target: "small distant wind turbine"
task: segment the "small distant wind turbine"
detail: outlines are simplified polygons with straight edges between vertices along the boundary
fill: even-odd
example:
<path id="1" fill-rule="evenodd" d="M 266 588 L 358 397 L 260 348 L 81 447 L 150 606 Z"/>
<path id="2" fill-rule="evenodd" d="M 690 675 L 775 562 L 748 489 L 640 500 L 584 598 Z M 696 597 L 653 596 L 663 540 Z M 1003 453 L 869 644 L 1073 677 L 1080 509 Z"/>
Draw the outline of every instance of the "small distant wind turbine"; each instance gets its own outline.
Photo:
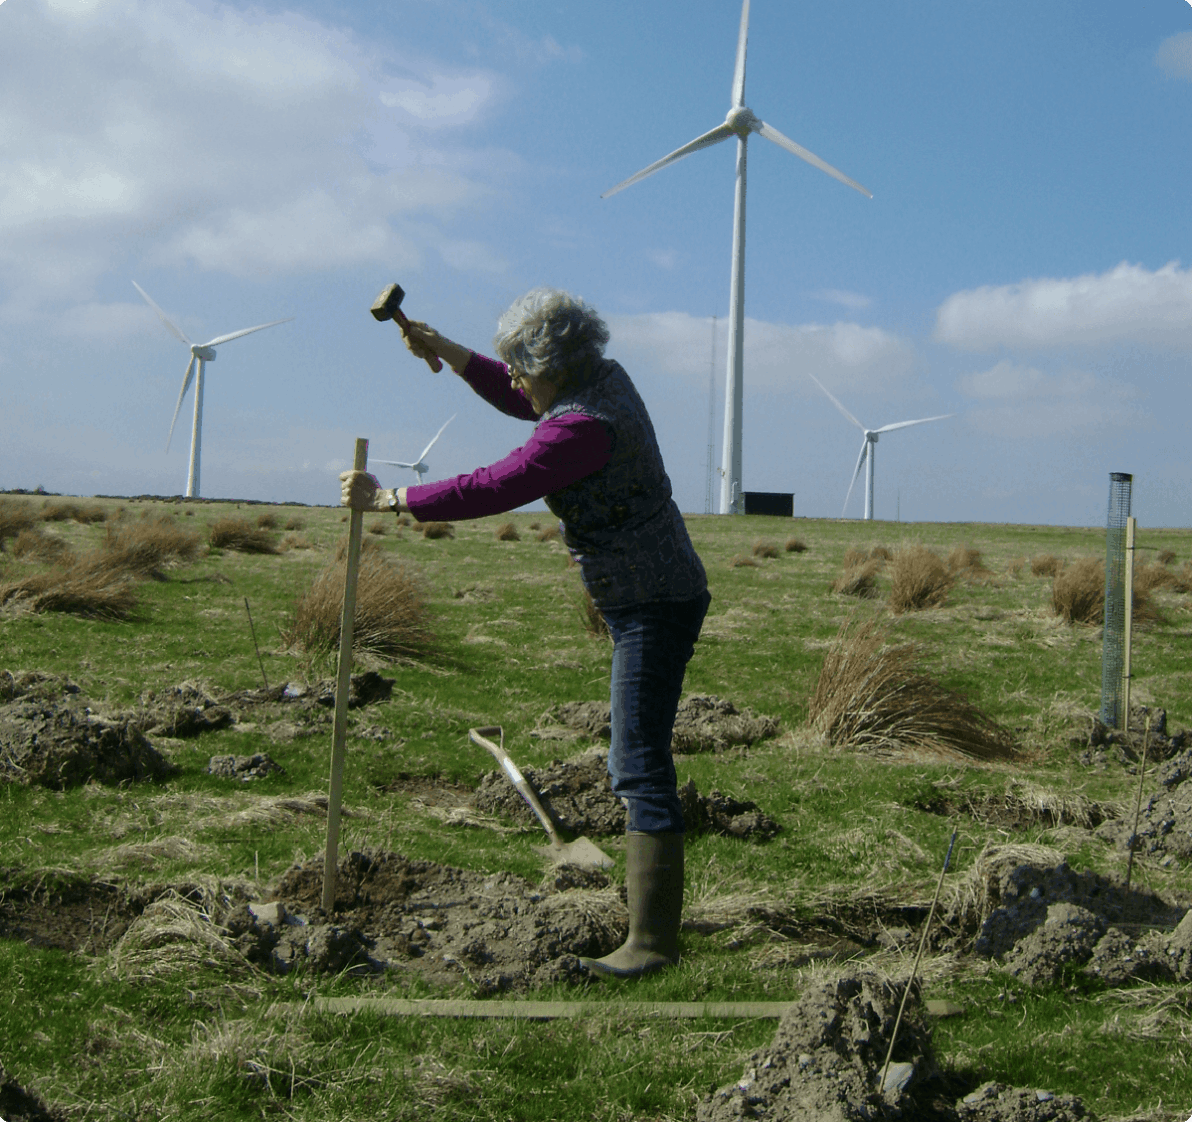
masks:
<path id="1" fill-rule="evenodd" d="M 949 418 L 952 414 L 942 415 L 890 424 L 877 429 L 870 430 L 860 423 L 823 385 L 815 376 L 808 373 L 811 378 L 843 415 L 864 433 L 864 437 L 856 467 L 852 477 L 841 514 L 843 518 L 853 488 L 866 462 L 868 466 L 865 499 L 864 520 L 873 520 L 874 459 L 875 447 L 880 434 L 916 425 Z"/>
<path id="2" fill-rule="evenodd" d="M 372 462 L 414 470 L 419 484 L 421 484 L 423 475 L 430 470 L 425 458 L 444 431 L 457 414 L 453 414 L 444 424 L 420 454 L 416 462 L 411 463 L 381 459 L 374 459 Z"/>
<path id="3" fill-rule="evenodd" d="M 867 197 L 873 198 L 868 190 L 754 115 L 744 104 L 747 41 L 750 0 L 744 0 L 740 23 L 732 91 L 732 105 L 723 123 L 647 167 L 605 192 L 601 197 L 606 198 L 695 152 L 737 136 L 735 209 L 730 291 L 728 364 L 722 457 L 720 513 L 740 513 L 742 509 L 742 410 L 743 406 L 744 280 L 747 139 L 753 132 L 758 134 Z"/>
<path id="4" fill-rule="evenodd" d="M 166 446 L 168 452 L 182 403 L 190 384 L 197 364 L 197 373 L 190 459 L 186 497 L 198 497 L 200 486 L 201 439 L 205 364 L 217 358 L 215 347 L 232 340 L 272 326 L 291 321 L 293 317 L 252 327 L 217 337 L 204 344 L 193 344 L 137 283 L 133 281 L 133 285 L 171 333 L 190 348 L 191 357 L 186 370 L 170 428 Z"/>

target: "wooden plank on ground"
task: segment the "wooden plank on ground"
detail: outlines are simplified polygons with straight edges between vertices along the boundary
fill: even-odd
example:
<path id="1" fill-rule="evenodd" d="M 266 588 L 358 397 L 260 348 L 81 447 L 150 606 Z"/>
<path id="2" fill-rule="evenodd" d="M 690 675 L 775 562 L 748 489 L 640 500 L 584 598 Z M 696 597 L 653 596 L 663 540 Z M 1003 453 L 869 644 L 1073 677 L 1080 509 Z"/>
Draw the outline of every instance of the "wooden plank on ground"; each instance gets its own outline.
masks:
<path id="1" fill-rule="evenodd" d="M 538 1020 L 569 1019 L 606 1016 L 653 1017 L 671 1019 L 721 1018 L 736 1019 L 780 1018 L 791 1006 L 791 1002 L 628 1002 L 414 999 L 402 999 L 387 997 L 340 997 L 336 998 L 317 998 L 307 1006 L 322 1012 L 345 1013 L 369 1012 L 383 1015 L 404 1016 L 472 1018 L 504 1018 Z"/>

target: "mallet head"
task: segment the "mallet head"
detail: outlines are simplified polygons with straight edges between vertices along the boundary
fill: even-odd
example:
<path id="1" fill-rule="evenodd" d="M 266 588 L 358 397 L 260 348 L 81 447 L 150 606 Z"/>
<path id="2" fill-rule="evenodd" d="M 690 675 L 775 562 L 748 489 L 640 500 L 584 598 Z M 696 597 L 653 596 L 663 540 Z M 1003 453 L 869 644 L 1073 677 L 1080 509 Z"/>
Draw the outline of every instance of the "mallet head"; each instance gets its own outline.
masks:
<path id="1" fill-rule="evenodd" d="M 372 315 L 379 321 L 394 319 L 400 322 L 405 318 L 404 313 L 401 312 L 400 307 L 405 294 L 403 289 L 397 283 L 388 285 L 378 296 L 371 307 Z"/>

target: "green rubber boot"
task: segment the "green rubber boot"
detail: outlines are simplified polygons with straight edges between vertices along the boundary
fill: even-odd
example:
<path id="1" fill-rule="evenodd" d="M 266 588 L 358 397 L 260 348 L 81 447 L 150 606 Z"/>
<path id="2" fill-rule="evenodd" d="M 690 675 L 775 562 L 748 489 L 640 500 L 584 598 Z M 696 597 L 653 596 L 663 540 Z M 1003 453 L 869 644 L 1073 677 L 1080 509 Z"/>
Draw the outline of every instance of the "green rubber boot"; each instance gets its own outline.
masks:
<path id="1" fill-rule="evenodd" d="M 679 963 L 678 937 L 682 910 L 684 878 L 684 843 L 682 834 L 670 833 L 651 834 L 631 832 L 626 835 L 626 883 L 629 918 L 629 936 L 623 945 L 601 959 L 580 958 L 580 962 L 597 977 L 624 979 L 639 977 Z"/>

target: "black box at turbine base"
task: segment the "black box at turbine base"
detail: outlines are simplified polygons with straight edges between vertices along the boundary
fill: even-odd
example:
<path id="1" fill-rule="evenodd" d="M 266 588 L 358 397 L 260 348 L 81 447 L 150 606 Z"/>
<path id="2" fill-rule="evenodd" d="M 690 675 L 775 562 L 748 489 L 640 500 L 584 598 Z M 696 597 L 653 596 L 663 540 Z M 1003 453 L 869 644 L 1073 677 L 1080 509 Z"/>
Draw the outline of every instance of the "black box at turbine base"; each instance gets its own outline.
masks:
<path id="1" fill-rule="evenodd" d="M 745 514 L 769 515 L 774 516 L 793 517 L 793 493 L 765 492 L 756 492 L 744 491 Z"/>

